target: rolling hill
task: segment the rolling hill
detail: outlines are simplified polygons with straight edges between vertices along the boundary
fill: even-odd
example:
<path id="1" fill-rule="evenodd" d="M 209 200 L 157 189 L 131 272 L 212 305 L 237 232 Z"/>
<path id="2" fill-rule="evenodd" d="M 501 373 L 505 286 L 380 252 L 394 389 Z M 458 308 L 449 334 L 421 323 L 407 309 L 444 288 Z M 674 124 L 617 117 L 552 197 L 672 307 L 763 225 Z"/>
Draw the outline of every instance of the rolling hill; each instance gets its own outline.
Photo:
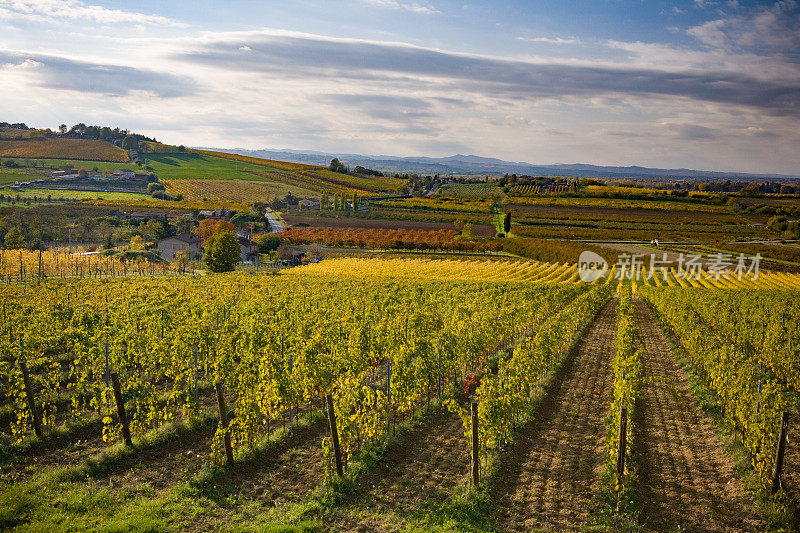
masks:
<path id="1" fill-rule="evenodd" d="M 92 161 L 126 162 L 130 160 L 127 151 L 106 141 L 90 139 L 73 139 L 53 137 L 38 137 L 40 138 L 9 140 L 0 140 L 0 157 L 14 158 L 49 159 L 68 159 Z"/>
<path id="2" fill-rule="evenodd" d="M 28 139 L 0 139 L 0 159 L 5 158 L 4 165 L 0 167 L 0 183 L 25 182 L 50 178 L 52 170 L 84 167 L 102 172 L 110 172 L 121 169 L 151 172 L 163 180 L 170 194 L 182 194 L 184 198 L 197 201 L 216 200 L 264 202 L 290 193 L 298 197 L 319 197 L 322 193 L 367 196 L 393 192 L 405 185 L 405 181 L 389 177 L 352 175 L 330 172 L 325 166 L 313 165 L 247 156 L 209 150 L 197 150 L 147 141 L 141 143 L 141 151 L 132 155 L 138 159 L 131 161 L 128 152 L 111 143 L 96 139 L 80 139 L 56 137 L 39 137 Z"/>

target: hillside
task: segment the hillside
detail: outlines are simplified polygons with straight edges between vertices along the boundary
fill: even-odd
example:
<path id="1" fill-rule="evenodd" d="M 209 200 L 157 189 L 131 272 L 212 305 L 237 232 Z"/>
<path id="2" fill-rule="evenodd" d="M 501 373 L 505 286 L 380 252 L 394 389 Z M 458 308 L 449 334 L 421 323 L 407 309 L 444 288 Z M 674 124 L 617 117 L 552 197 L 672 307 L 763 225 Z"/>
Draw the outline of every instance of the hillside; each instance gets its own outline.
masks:
<path id="1" fill-rule="evenodd" d="M 139 142 L 139 151 L 130 152 L 135 158 L 131 160 L 129 152 L 109 142 L 98 139 L 81 139 L 61 137 L 32 137 L 27 139 L 13 138 L 0 138 L 0 158 L 7 158 L 0 167 L 0 183 L 27 182 L 50 178 L 54 170 L 87 168 L 104 174 L 123 169 L 153 173 L 163 180 L 170 195 L 182 194 L 184 198 L 194 201 L 255 201 L 264 202 L 290 194 L 297 197 L 319 197 L 322 193 L 365 196 L 393 192 L 405 185 L 405 181 L 387 177 L 332 173 L 325 167 L 204 150 L 188 149 L 147 140 Z M 16 132 L 36 132 L 40 130 L 21 130 L 12 128 L 9 135 Z"/>
<path id="2" fill-rule="evenodd" d="M 129 162 L 129 156 L 125 150 L 105 141 L 90 139 L 78 139 L 56 138 L 50 138 L 39 138 L 12 140 L 0 140 L 0 157 L 12 157 L 44 159 L 64 159 L 94 161 Z"/>
<path id="3" fill-rule="evenodd" d="M 352 166 L 359 165 L 380 170 L 386 173 L 407 173 L 455 175 L 495 175 L 512 174 L 542 176 L 564 176 L 584 178 L 622 178 L 626 179 L 639 178 L 656 180 L 671 178 L 678 178 L 692 180 L 750 180 L 763 179 L 778 180 L 797 179 L 796 175 L 755 174 L 736 172 L 725 172 L 690 169 L 668 169 L 637 166 L 602 166 L 587 164 L 553 164 L 549 165 L 507 161 L 500 159 L 461 154 L 439 158 L 419 156 L 403 157 L 382 155 L 342 154 L 313 151 L 266 149 L 255 150 L 237 149 L 213 149 L 215 150 L 252 156 L 274 158 L 308 164 L 327 164 L 333 157 L 337 157 L 345 164 Z"/>

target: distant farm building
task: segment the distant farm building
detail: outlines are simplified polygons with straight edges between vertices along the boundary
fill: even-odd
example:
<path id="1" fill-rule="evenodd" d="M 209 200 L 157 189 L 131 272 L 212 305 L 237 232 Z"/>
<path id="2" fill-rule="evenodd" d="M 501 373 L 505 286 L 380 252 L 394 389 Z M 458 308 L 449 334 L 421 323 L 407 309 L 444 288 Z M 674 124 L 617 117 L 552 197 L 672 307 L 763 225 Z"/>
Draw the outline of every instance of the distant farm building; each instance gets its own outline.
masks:
<path id="1" fill-rule="evenodd" d="M 166 261 L 170 261 L 174 260 L 177 253 L 183 251 L 187 253 L 189 259 L 196 260 L 201 258 L 203 254 L 202 243 L 201 239 L 194 235 L 186 234 L 176 236 L 167 238 L 159 241 L 157 246 L 160 257 Z"/>
<path id="2" fill-rule="evenodd" d="M 307 199 L 299 200 L 298 204 L 301 209 L 318 210 L 320 209 L 320 200 L 312 199 Z"/>
<path id="3" fill-rule="evenodd" d="M 245 236 L 237 235 L 237 240 L 239 244 L 240 248 L 240 252 L 241 262 L 245 263 L 249 263 L 254 261 L 257 257 L 257 247 L 255 242 Z"/>

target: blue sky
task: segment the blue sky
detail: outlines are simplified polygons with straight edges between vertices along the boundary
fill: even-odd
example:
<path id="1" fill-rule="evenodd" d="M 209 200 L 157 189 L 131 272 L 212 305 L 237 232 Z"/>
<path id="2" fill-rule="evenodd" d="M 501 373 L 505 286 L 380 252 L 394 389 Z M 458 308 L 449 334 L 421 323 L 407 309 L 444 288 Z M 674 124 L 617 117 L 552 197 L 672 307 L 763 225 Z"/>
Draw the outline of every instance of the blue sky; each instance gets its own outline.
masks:
<path id="1" fill-rule="evenodd" d="M 83 0 L 0 0 L 0 120 L 52 127 L 80 122 L 117 126 L 156 136 L 160 141 L 199 146 L 302 149 L 376 154 L 437 156 L 467 153 L 535 163 L 578 162 L 800 174 L 800 7 L 796 1 L 746 2 L 733 0 L 649 1 L 455 2 L 447 0 L 251 1 L 135 2 Z"/>

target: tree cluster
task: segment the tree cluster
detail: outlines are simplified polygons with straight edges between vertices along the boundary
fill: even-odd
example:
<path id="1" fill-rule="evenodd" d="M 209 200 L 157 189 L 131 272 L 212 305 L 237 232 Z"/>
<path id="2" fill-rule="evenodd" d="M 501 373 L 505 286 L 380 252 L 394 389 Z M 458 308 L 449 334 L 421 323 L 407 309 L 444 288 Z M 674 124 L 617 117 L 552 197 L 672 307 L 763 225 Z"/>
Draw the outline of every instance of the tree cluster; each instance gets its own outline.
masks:
<path id="1" fill-rule="evenodd" d="M 59 127 L 59 131 L 62 137 L 70 138 L 91 139 L 105 140 L 106 141 L 120 143 L 124 149 L 138 149 L 140 141 L 147 141 L 156 142 L 155 138 L 150 138 L 144 135 L 132 133 L 128 130 L 122 130 L 118 128 L 113 129 L 109 127 L 93 125 L 88 126 L 82 122 L 69 128 L 64 123 Z M 126 148 L 123 142 L 127 139 L 128 146 L 133 146 L 133 148 Z"/>
<path id="2" fill-rule="evenodd" d="M 361 166 L 356 166 L 353 171 L 354 174 L 369 176 L 383 177 L 384 175 L 382 172 Z"/>
<path id="3" fill-rule="evenodd" d="M 347 174 L 349 173 L 349 168 L 340 162 L 339 158 L 333 158 L 328 168 L 330 171 L 338 173 Z"/>
<path id="4" fill-rule="evenodd" d="M 385 229 L 331 228 L 291 228 L 284 231 L 284 239 L 293 244 L 306 244 L 321 243 L 328 246 L 391 249 L 441 250 L 468 251 L 495 251 L 500 249 L 500 245 L 494 241 L 471 241 L 466 239 L 455 230 L 447 230 Z"/>

